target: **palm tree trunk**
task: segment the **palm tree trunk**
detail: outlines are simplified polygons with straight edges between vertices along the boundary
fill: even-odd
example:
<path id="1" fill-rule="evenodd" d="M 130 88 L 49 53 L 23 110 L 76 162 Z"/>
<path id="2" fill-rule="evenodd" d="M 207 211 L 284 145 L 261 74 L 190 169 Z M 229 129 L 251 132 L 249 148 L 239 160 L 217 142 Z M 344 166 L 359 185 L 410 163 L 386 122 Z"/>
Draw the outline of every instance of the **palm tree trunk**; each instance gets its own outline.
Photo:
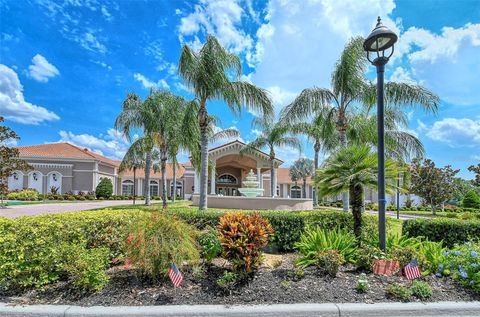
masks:
<path id="1" fill-rule="evenodd" d="M 162 207 L 164 210 L 167 206 L 167 195 L 166 176 L 166 163 L 167 159 L 165 155 L 163 154 L 162 153 L 161 162 L 161 172 L 162 200 Z"/>
<path id="2" fill-rule="evenodd" d="M 150 198 L 150 173 L 152 162 L 152 151 L 148 150 L 146 154 L 145 167 L 145 180 L 144 189 L 145 203 L 146 207 L 151 205 Z"/>
<path id="3" fill-rule="evenodd" d="M 173 178 L 172 191 L 171 195 L 172 203 L 175 203 L 176 197 L 176 162 L 174 159 L 172 163 Z"/>
<path id="4" fill-rule="evenodd" d="M 319 154 L 320 149 L 320 145 L 318 140 L 316 140 L 314 147 L 314 176 L 315 178 L 315 174 L 318 168 Z M 316 185 L 314 185 L 313 198 L 313 207 L 318 206 L 318 199 L 317 190 L 318 192 Z"/>
<path id="5" fill-rule="evenodd" d="M 202 99 L 200 103 L 200 107 L 198 117 L 200 129 L 201 137 L 201 159 L 200 182 L 199 210 L 207 210 L 207 201 L 208 179 L 208 115 L 206 107 L 206 100 Z"/>
<path id="6" fill-rule="evenodd" d="M 133 203 L 135 206 L 136 200 L 136 170 L 137 168 L 135 164 L 133 167 L 133 187 L 134 185 L 133 190 Z"/>
<path id="7" fill-rule="evenodd" d="M 345 114 L 343 110 L 340 109 L 338 116 L 338 120 L 336 124 L 337 131 L 339 132 L 339 137 L 342 148 L 345 148 L 347 145 L 346 131 L 347 127 Z M 343 211 L 345 212 L 349 212 L 349 193 L 347 192 L 343 192 L 342 195 L 342 199 Z"/>
<path id="8" fill-rule="evenodd" d="M 302 194 L 304 199 L 307 198 L 306 195 L 306 178 L 303 178 L 303 183 Z"/>
<path id="9" fill-rule="evenodd" d="M 270 176 L 270 183 L 271 181 L 270 187 L 271 193 L 271 197 L 275 197 L 276 195 L 276 185 L 274 181 L 275 179 L 275 173 L 274 160 L 274 156 L 275 158 L 273 151 L 271 151 L 270 156 L 270 165 L 271 169 Z"/>
<path id="10" fill-rule="evenodd" d="M 357 185 L 353 186 L 351 185 L 349 189 L 350 195 L 350 202 L 352 209 L 352 214 L 354 223 L 353 226 L 355 235 L 357 239 L 357 243 L 361 244 L 362 228 L 362 221 L 363 199 L 363 188 L 361 185 Z"/>

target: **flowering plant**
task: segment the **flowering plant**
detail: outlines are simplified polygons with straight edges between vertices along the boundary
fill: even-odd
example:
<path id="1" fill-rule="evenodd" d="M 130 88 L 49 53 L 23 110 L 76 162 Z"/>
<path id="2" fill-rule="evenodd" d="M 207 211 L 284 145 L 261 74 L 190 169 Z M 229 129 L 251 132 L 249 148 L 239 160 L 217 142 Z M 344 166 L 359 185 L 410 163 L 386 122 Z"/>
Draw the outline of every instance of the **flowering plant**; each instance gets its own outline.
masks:
<path id="1" fill-rule="evenodd" d="M 453 279 L 458 281 L 463 285 L 471 288 L 480 294 L 480 243 L 468 242 L 462 245 L 456 245 L 454 249 L 444 252 L 444 261 L 439 266 L 439 271 L 436 276 L 452 276 Z"/>

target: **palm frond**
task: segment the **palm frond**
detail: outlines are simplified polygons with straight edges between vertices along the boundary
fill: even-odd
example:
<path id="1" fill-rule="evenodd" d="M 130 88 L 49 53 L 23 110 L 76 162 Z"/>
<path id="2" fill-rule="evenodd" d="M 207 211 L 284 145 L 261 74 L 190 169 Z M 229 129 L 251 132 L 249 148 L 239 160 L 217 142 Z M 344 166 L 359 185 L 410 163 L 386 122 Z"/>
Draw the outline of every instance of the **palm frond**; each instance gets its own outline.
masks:
<path id="1" fill-rule="evenodd" d="M 408 106 L 412 107 L 419 106 L 427 112 L 435 113 L 438 111 L 439 101 L 439 97 L 429 90 L 422 86 L 408 83 L 389 82 L 385 84 L 385 100 L 386 104 L 403 107 Z"/>

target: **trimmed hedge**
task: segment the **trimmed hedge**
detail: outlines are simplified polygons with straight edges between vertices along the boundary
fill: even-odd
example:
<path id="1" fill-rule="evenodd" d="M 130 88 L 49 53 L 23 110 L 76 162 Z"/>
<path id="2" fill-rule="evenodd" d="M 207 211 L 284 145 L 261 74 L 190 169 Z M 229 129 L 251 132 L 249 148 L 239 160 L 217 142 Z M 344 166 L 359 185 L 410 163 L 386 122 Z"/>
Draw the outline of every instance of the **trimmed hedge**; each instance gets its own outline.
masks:
<path id="1" fill-rule="evenodd" d="M 471 220 L 469 221 L 445 219 L 415 219 L 413 220 L 407 220 L 403 222 L 402 233 L 408 237 L 417 237 L 421 236 L 431 241 L 436 241 L 438 242 L 443 240 L 446 246 L 451 247 L 458 243 L 463 243 L 469 241 L 480 239 L 480 221 Z"/>

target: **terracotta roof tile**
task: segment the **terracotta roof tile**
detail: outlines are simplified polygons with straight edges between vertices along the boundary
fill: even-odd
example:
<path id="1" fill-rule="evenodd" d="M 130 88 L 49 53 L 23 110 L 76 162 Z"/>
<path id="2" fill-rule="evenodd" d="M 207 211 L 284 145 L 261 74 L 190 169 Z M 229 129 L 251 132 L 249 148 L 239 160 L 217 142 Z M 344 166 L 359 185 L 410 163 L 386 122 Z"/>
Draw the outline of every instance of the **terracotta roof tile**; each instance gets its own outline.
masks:
<path id="1" fill-rule="evenodd" d="M 166 175 L 167 179 L 173 179 L 173 164 L 171 163 L 167 163 L 166 166 Z M 185 171 L 185 168 L 182 163 L 181 163 L 177 165 L 176 174 L 177 179 L 182 177 Z M 120 177 L 133 177 L 133 169 L 129 169 L 120 173 L 119 174 Z M 143 168 L 141 168 L 136 170 L 136 177 L 140 177 L 141 178 L 145 177 L 145 172 Z M 153 168 L 150 173 L 150 178 L 161 178 L 161 173 L 159 172 L 155 172 L 154 173 Z"/>

